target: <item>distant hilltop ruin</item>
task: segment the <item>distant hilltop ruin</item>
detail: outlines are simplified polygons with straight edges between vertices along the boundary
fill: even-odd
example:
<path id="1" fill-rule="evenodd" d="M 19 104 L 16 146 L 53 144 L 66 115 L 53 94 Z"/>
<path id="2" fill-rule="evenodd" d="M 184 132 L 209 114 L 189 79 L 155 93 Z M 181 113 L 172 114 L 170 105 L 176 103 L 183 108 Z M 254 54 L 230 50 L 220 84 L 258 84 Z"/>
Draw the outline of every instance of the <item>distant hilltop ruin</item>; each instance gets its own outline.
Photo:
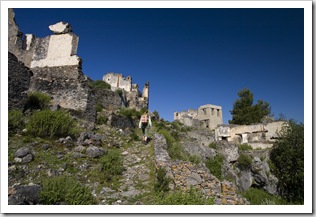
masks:
<path id="1" fill-rule="evenodd" d="M 119 89 L 123 91 L 123 100 L 125 101 L 126 107 L 133 108 L 137 110 L 139 110 L 143 108 L 148 108 L 149 98 L 149 82 L 147 81 L 144 86 L 142 94 L 138 89 L 139 88 L 138 84 L 133 84 L 132 81 L 132 77 L 128 76 L 126 78 L 121 74 L 120 74 L 112 72 L 105 75 L 104 75 L 102 80 L 107 83 L 111 85 L 111 91 L 115 91 Z"/>
<path id="2" fill-rule="evenodd" d="M 174 112 L 174 120 L 176 120 L 188 126 L 202 126 L 203 128 L 207 128 L 212 130 L 216 128 L 219 125 L 223 124 L 222 109 L 222 107 L 220 106 L 208 104 L 206 105 L 201 106 L 196 110 L 190 109 L 187 111 L 178 112 Z"/>

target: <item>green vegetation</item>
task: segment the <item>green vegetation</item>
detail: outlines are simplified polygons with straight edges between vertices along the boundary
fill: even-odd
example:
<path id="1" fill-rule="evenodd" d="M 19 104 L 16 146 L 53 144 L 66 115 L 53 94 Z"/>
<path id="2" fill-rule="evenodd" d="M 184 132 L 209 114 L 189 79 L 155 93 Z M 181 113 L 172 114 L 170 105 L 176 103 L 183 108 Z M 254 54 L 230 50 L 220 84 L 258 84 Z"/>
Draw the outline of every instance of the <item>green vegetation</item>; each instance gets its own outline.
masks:
<path id="1" fill-rule="evenodd" d="M 42 204 L 51 205 L 63 204 L 64 203 L 67 205 L 90 205 L 95 204 L 93 197 L 90 192 L 91 192 L 89 188 L 83 186 L 78 182 L 70 177 L 62 176 L 56 176 L 58 177 L 47 178 L 43 179 L 41 183 L 40 199 Z"/>
<path id="2" fill-rule="evenodd" d="M 171 180 L 169 179 L 171 178 L 166 177 L 166 172 L 164 168 L 161 167 L 160 166 L 156 172 L 156 181 L 154 185 L 154 189 L 156 193 L 164 193 L 168 191 L 169 191 L 169 184 Z"/>
<path id="3" fill-rule="evenodd" d="M 271 111 L 271 109 L 268 103 L 261 100 L 258 100 L 257 104 L 253 105 L 253 95 L 250 91 L 249 89 L 244 88 L 237 93 L 240 98 L 236 100 L 233 106 L 233 108 L 230 112 L 232 115 L 232 120 L 229 121 L 230 124 L 238 124 L 243 125 L 243 124 L 247 125 L 255 123 L 259 123 L 264 117 L 270 115 Z"/>
<path id="4" fill-rule="evenodd" d="M 26 126 L 28 132 L 32 135 L 36 137 L 36 136 L 43 137 L 49 137 L 51 138 L 59 136 L 66 136 L 73 135 L 76 133 L 75 122 L 69 114 L 63 111 L 59 111 L 44 110 L 40 111 L 34 112 Z"/>
<path id="5" fill-rule="evenodd" d="M 51 97 L 47 94 L 40 92 L 30 92 L 29 94 L 28 92 L 28 97 L 26 105 L 27 110 L 28 109 L 44 109 L 48 108 L 51 101 Z"/>
<path id="6" fill-rule="evenodd" d="M 101 112 L 103 108 L 102 104 L 98 103 L 96 105 L 96 112 Z"/>
<path id="7" fill-rule="evenodd" d="M 251 146 L 248 144 L 241 144 L 239 145 L 238 146 L 238 150 L 244 151 L 247 150 L 253 150 L 252 146 Z"/>
<path id="8" fill-rule="evenodd" d="M 126 108 L 122 107 L 122 109 L 121 107 L 118 113 L 132 119 L 134 118 L 138 118 L 139 119 L 144 112 L 145 112 L 146 108 L 144 108 L 139 111 L 138 111 L 135 109 Z"/>
<path id="9" fill-rule="evenodd" d="M 8 112 L 8 124 L 9 130 L 21 129 L 22 128 L 24 124 L 23 119 L 23 115 L 21 110 L 17 109 L 13 109 Z"/>
<path id="10" fill-rule="evenodd" d="M 217 149 L 217 144 L 214 142 L 213 142 L 209 144 L 209 148 L 216 149 Z"/>
<path id="11" fill-rule="evenodd" d="M 107 83 L 102 80 L 95 80 L 97 81 L 93 81 L 89 82 L 89 86 L 91 86 L 93 88 L 102 90 L 107 89 L 111 89 L 111 85 Z"/>
<path id="12" fill-rule="evenodd" d="M 109 118 L 103 115 L 98 115 L 97 117 L 96 124 L 101 125 L 103 124 L 107 124 L 108 119 Z"/>
<path id="13" fill-rule="evenodd" d="M 266 192 L 266 191 L 262 189 L 252 188 L 248 188 L 243 195 L 250 203 L 252 205 L 287 205 L 287 202 L 276 196 L 274 196 Z"/>
<path id="14" fill-rule="evenodd" d="M 250 169 L 252 161 L 252 159 L 249 155 L 245 154 L 242 153 L 242 155 L 241 153 L 237 161 L 238 163 L 239 168 L 243 170 L 247 170 Z"/>
<path id="15" fill-rule="evenodd" d="M 220 180 L 222 180 L 222 167 L 224 159 L 225 158 L 221 155 L 217 155 L 212 159 L 210 159 L 206 160 L 205 164 L 208 169 L 210 170 L 211 174 L 212 174 L 218 178 Z"/>
<path id="16" fill-rule="evenodd" d="M 123 159 L 119 149 L 109 149 L 106 155 L 104 156 L 100 159 L 101 165 L 101 170 L 104 177 L 107 181 L 110 181 L 116 178 L 117 178 L 117 176 L 121 175 L 124 170 L 123 163 Z"/>
<path id="17" fill-rule="evenodd" d="M 123 90 L 119 89 L 118 88 L 115 92 L 120 96 L 124 95 L 123 94 Z"/>
<path id="18" fill-rule="evenodd" d="M 304 204 L 304 126 L 302 123 L 298 124 L 293 121 L 289 121 L 288 125 L 284 125 L 280 133 L 280 138 L 275 142 L 270 154 L 270 160 L 269 164 L 272 172 L 278 179 L 278 189 L 282 197 L 291 202 L 295 203 Z"/>
<path id="19" fill-rule="evenodd" d="M 178 190 L 174 192 L 171 192 L 167 194 L 161 194 L 155 197 L 155 204 L 160 205 L 213 205 L 214 203 L 214 199 L 212 198 L 205 198 L 202 193 L 202 192 L 191 187 L 189 191 L 187 192 L 183 192 L 182 190 Z"/>

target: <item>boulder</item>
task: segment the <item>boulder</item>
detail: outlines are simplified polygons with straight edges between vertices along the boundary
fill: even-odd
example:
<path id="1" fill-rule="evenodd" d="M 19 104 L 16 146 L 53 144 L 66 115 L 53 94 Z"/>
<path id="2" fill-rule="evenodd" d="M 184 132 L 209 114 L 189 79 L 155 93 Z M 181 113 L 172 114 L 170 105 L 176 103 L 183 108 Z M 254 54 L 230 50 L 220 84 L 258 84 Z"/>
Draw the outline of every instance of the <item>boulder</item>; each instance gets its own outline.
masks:
<path id="1" fill-rule="evenodd" d="M 53 25 L 50 25 L 49 28 L 54 34 L 63 34 L 67 33 L 72 32 L 72 28 L 70 24 L 68 23 L 62 22 L 60 22 Z"/>
<path id="2" fill-rule="evenodd" d="M 88 157 L 93 158 L 97 158 L 103 156 L 105 154 L 105 150 L 104 150 L 101 148 L 99 148 L 95 146 L 89 146 L 91 147 L 87 148 L 87 153 Z"/>
<path id="3" fill-rule="evenodd" d="M 36 185 L 32 185 L 30 186 L 16 186 L 11 192 L 13 193 L 9 196 L 8 200 L 8 204 L 11 205 L 34 205 L 39 204 L 39 202 L 40 186 Z"/>

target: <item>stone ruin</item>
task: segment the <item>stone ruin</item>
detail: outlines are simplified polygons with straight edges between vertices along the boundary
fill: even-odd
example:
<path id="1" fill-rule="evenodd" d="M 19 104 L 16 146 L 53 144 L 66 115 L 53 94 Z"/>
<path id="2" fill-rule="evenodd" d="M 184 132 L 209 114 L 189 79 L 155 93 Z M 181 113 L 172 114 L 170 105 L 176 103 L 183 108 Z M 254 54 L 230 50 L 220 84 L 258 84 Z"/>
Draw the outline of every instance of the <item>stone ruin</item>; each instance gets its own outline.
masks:
<path id="1" fill-rule="evenodd" d="M 141 110 L 143 108 L 148 108 L 149 96 L 149 82 L 146 82 L 143 89 L 143 90 L 142 94 L 138 89 L 139 88 L 138 84 L 133 84 L 132 82 L 132 78 L 129 76 L 125 77 L 121 74 L 111 72 L 104 75 L 102 80 L 107 83 L 111 85 L 111 90 L 114 91 L 118 90 L 122 90 L 122 96 L 124 103 L 126 107 L 133 108 L 137 110 Z"/>
<path id="2" fill-rule="evenodd" d="M 72 32 L 71 24 L 60 22 L 50 26 L 49 27 L 53 34 L 42 38 L 38 38 L 31 34 L 23 34 L 15 22 L 13 9 L 9 9 L 9 33 L 8 38 L 9 52 L 16 56 L 18 60 L 31 70 L 33 74 L 30 80 L 30 84 L 28 90 L 29 92 L 38 91 L 48 94 L 52 97 L 52 104 L 67 109 L 76 111 L 78 114 L 80 113 L 90 121 L 94 121 L 95 117 L 95 104 L 92 99 L 94 95 L 88 85 L 89 78 L 84 75 L 82 71 L 82 60 L 76 55 L 78 46 L 79 37 Z"/>
<path id="3" fill-rule="evenodd" d="M 212 130 L 216 128 L 218 125 L 223 124 L 222 111 L 222 107 L 220 106 L 208 104 L 206 105 L 201 106 L 196 110 L 190 109 L 187 111 L 178 112 L 174 112 L 174 118 L 175 122 L 176 120 L 182 123 L 187 126 L 202 126 L 203 128 L 207 128 Z"/>
<path id="4" fill-rule="evenodd" d="M 219 141 L 224 140 L 229 142 L 233 142 L 239 144 L 249 144 L 253 149 L 260 148 L 264 149 L 266 148 L 270 148 L 273 146 L 273 142 L 279 137 L 278 133 L 279 133 L 286 122 L 282 121 L 270 122 L 272 123 L 262 124 L 263 123 L 248 125 L 224 125 L 218 126 L 215 130 L 215 140 Z"/>
<path id="5" fill-rule="evenodd" d="M 92 80 L 82 73 L 82 62 L 81 58 L 77 56 L 79 37 L 73 33 L 72 27 L 69 23 L 61 22 L 48 26 L 52 34 L 43 38 L 39 38 L 32 34 L 25 34 L 20 31 L 18 26 L 15 21 L 15 15 L 13 9 L 9 9 L 9 14 L 8 25 L 9 29 L 8 34 L 9 66 L 9 107 L 23 108 L 23 103 L 17 102 L 26 102 L 26 92 L 40 91 L 47 94 L 52 97 L 52 106 L 56 108 L 60 107 L 72 111 L 74 115 L 81 117 L 90 121 L 95 121 L 96 115 L 96 102 L 102 103 L 102 106 L 107 109 L 114 110 L 123 105 L 130 108 L 136 108 L 137 110 L 148 107 L 149 87 L 149 82 L 146 83 L 142 94 L 138 89 L 138 84 L 132 84 L 131 77 L 124 78 L 121 74 L 110 73 L 104 76 L 102 79 L 111 85 L 113 91 L 101 91 L 92 89 L 88 84 Z M 114 92 L 117 88 L 122 90 L 121 96 Z M 26 85 L 20 88 L 15 88 L 17 83 Z M 15 93 L 21 90 L 24 93 Z M 22 77 L 27 75 L 27 79 Z M 17 67 L 18 63 L 22 66 Z"/>

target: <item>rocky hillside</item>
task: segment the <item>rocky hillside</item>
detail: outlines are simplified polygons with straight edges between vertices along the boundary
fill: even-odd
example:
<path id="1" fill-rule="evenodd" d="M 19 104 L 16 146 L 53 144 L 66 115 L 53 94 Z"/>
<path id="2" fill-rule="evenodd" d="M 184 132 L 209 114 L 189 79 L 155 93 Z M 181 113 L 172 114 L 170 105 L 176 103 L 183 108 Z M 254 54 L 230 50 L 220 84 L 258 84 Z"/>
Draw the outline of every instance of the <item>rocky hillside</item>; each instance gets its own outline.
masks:
<path id="1" fill-rule="evenodd" d="M 144 145 L 141 141 L 141 130 L 135 127 L 138 116 L 137 112 L 130 119 L 120 110 L 109 112 L 103 109 L 98 114 L 109 115 L 106 123 L 98 124 L 81 120 L 77 122 L 78 133 L 67 136 L 51 138 L 38 137 L 28 134 L 27 128 L 18 128 L 10 131 L 9 140 L 9 178 L 8 182 L 9 194 L 8 204 L 127 204 L 131 205 L 152 204 L 172 204 L 179 200 L 169 199 L 173 197 L 185 198 L 182 194 L 189 198 L 199 198 L 198 204 L 234 205 L 235 204 L 246 205 L 250 203 L 242 194 L 251 187 L 261 188 L 270 193 L 275 193 L 275 184 L 277 180 L 269 172 L 269 167 L 267 162 L 268 150 L 248 150 L 244 151 L 236 145 L 227 142 L 215 143 L 213 132 L 202 129 L 186 127 L 177 122 L 171 123 L 153 118 L 153 126 L 150 131 L 150 142 Z M 237 159 L 246 154 L 251 159 L 249 163 L 244 165 Z M 75 183 L 79 188 L 69 192 L 62 187 Z M 78 198 L 78 191 L 82 191 L 86 199 Z M 23 119 L 26 120 L 30 114 L 23 114 Z M 218 156 L 223 156 L 219 164 Z M 119 117 L 115 122 L 113 117 Z M 127 121 L 133 125 L 124 124 Z M 73 195 L 69 199 L 69 193 Z"/>
<path id="2" fill-rule="evenodd" d="M 141 143 L 141 130 L 137 128 L 139 119 L 143 111 L 126 107 L 124 100 L 124 92 L 111 90 L 105 82 L 93 81 L 82 73 L 80 59 L 75 56 L 78 41 L 75 35 L 67 30 L 43 39 L 32 38 L 25 41 L 14 20 L 14 12 L 9 10 L 9 93 L 8 190 L 8 204 L 29 205 L 42 204 L 65 204 L 69 205 L 84 204 L 142 205 L 163 204 L 192 204 L 245 205 L 252 204 L 253 197 L 262 197 L 256 204 L 267 204 L 276 203 L 277 193 L 276 186 L 277 180 L 270 171 L 269 162 L 269 150 L 253 150 L 250 146 L 224 141 L 215 141 L 214 131 L 197 127 L 187 127 L 178 122 L 168 122 L 159 118 L 158 112 L 151 113 L 153 124 L 149 134 L 149 144 Z M 75 41 L 68 45 L 73 52 L 68 56 L 78 61 L 71 65 L 67 56 L 58 56 L 59 52 L 48 53 L 49 45 L 53 50 L 60 48 L 59 40 L 55 40 L 56 44 L 47 44 L 50 38 L 62 38 L 72 37 Z M 24 48 L 30 44 L 29 50 Z M 140 96 L 135 95 L 135 100 Z"/>

